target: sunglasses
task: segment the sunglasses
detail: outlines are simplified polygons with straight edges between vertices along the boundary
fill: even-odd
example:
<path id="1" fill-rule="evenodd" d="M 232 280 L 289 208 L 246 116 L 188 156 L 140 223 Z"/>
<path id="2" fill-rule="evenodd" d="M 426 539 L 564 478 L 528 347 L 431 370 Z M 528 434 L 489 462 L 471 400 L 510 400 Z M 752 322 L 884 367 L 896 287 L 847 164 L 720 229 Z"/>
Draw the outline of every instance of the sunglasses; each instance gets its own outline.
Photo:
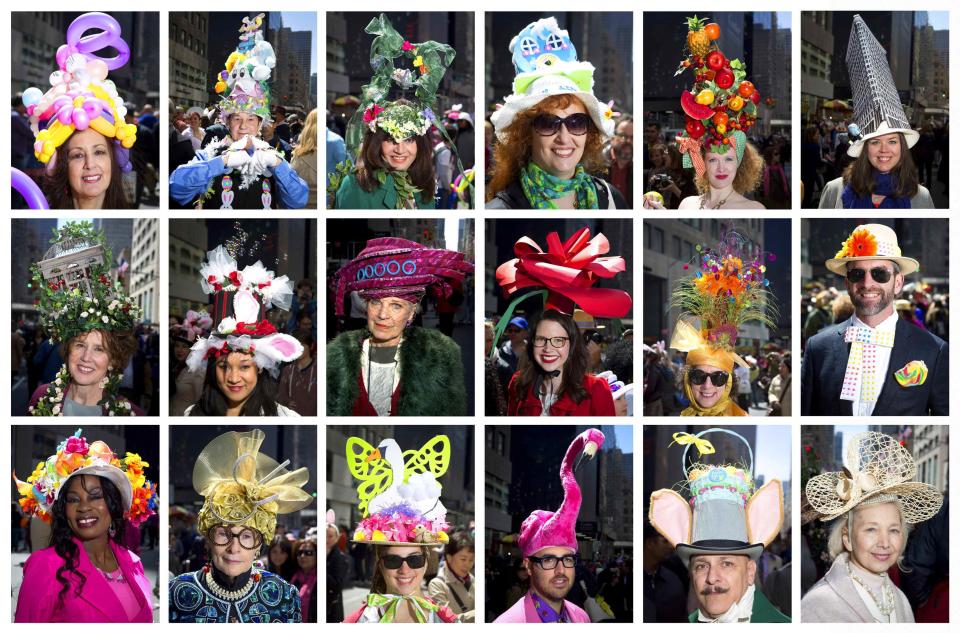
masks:
<path id="1" fill-rule="evenodd" d="M 419 569 L 425 566 L 426 562 L 426 557 L 422 554 L 414 554 L 404 558 L 398 555 L 383 555 L 381 559 L 385 568 L 393 570 L 400 569 L 405 562 L 410 569 Z"/>
<path id="2" fill-rule="evenodd" d="M 565 126 L 570 135 L 581 136 L 586 134 L 589 127 L 590 119 L 588 115 L 584 113 L 576 113 L 564 118 L 549 114 L 544 113 L 537 116 L 533 121 L 533 128 L 540 136 L 551 136 L 557 134 L 561 126 Z"/>
<path id="3" fill-rule="evenodd" d="M 894 273 L 891 270 L 884 267 L 877 267 L 869 269 L 870 276 L 875 282 L 883 284 L 889 281 Z M 865 280 L 868 269 L 852 268 L 846 272 L 846 279 L 851 283 L 858 283 Z"/>
<path id="4" fill-rule="evenodd" d="M 305 557 L 312 556 L 316 555 L 314 550 L 301 549 L 297 554 L 298 557 L 302 556 Z"/>
<path id="5" fill-rule="evenodd" d="M 579 558 L 577 555 L 562 556 L 564 557 L 550 556 L 539 557 L 533 556 L 528 556 L 529 560 L 538 565 L 541 569 L 549 571 L 555 569 L 560 562 L 566 568 L 575 568 Z"/>
<path id="6" fill-rule="evenodd" d="M 694 369 L 689 372 L 690 382 L 695 385 L 703 385 L 709 377 L 714 386 L 721 387 L 725 385 L 729 377 L 729 373 L 724 371 L 717 371 L 710 373 L 708 373 L 698 369 Z"/>

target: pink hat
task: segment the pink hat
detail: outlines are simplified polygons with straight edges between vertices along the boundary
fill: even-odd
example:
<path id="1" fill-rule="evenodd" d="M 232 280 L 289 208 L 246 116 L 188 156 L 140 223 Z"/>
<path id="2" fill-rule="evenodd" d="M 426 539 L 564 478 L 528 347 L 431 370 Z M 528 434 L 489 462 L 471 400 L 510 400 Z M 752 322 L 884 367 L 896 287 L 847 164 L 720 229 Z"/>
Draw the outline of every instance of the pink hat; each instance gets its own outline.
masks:
<path id="1" fill-rule="evenodd" d="M 528 557 L 548 547 L 564 547 L 576 552 L 578 548 L 576 533 L 576 523 L 581 503 L 581 492 L 575 477 L 575 469 L 582 457 L 592 458 L 603 444 L 605 438 L 602 432 L 597 429 L 591 428 L 578 435 L 568 447 L 560 469 L 561 480 L 564 490 L 564 499 L 557 512 L 534 510 L 522 524 L 518 540 L 523 557 Z"/>

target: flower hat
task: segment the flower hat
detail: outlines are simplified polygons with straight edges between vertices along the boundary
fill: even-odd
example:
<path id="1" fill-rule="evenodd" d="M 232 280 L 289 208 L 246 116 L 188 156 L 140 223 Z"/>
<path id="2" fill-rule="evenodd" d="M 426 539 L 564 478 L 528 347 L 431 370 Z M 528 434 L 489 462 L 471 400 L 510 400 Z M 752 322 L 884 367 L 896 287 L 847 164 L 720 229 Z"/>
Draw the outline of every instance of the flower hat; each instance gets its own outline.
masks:
<path id="1" fill-rule="evenodd" d="M 20 496 L 19 503 L 25 514 L 37 516 L 49 524 L 52 520 L 52 507 L 71 477 L 79 475 L 92 475 L 110 480 L 120 492 L 126 518 L 134 525 L 139 525 L 157 512 L 157 486 L 145 478 L 144 469 L 150 465 L 143 461 L 138 454 L 129 452 L 121 459 L 102 441 L 87 442 L 78 428 L 76 433 L 59 444 L 56 453 L 38 464 L 25 483 L 13 476 Z"/>
<path id="2" fill-rule="evenodd" d="M 182 323 L 172 329 L 171 334 L 175 340 L 193 345 L 197 338 L 208 334 L 212 327 L 213 321 L 205 309 L 198 312 L 193 310 L 188 310 Z"/>
<path id="3" fill-rule="evenodd" d="M 34 86 L 24 91 L 22 98 L 35 137 L 34 152 L 36 159 L 45 164 L 48 174 L 54 170 L 56 163 L 56 149 L 65 144 L 75 131 L 93 129 L 114 142 L 114 152 L 118 163 L 124 172 L 132 170 L 128 151 L 136 141 L 137 125 L 124 123 L 127 110 L 113 82 L 107 78 L 109 71 L 123 67 L 130 58 L 130 48 L 121 36 L 120 26 L 116 19 L 104 13 L 92 12 L 78 16 L 67 29 L 67 42 L 56 51 L 56 62 L 59 68 L 50 75 L 50 88 L 45 92 Z M 115 48 L 117 55 L 111 58 L 100 57 L 95 54 L 109 47 Z"/>
<path id="4" fill-rule="evenodd" d="M 854 15 L 846 56 L 846 62 L 851 85 L 854 108 L 853 117 L 860 130 L 861 137 L 849 146 L 847 154 L 852 157 L 859 156 L 868 139 L 891 133 L 903 133 L 908 147 L 913 147 L 919 139 L 919 133 L 911 128 L 900 99 L 887 59 L 887 53 L 860 16 Z"/>
<path id="5" fill-rule="evenodd" d="M 884 434 L 870 431 L 857 434 L 849 441 L 842 471 L 824 473 L 810 478 L 804 488 L 808 502 L 824 521 L 832 520 L 863 504 L 898 502 L 904 520 L 910 524 L 920 523 L 936 515 L 944 501 L 942 493 L 929 484 L 916 481 L 916 465 L 911 453 L 894 438 Z"/>
<path id="6" fill-rule="evenodd" d="M 722 154 L 732 147 L 736 151 L 738 166 L 742 160 L 747 143 L 746 132 L 755 124 L 761 99 L 758 91 L 746 77 L 746 66 L 738 59 L 729 60 L 719 49 L 720 28 L 716 23 L 707 24 L 708 18 L 687 18 L 687 44 L 682 62 L 674 75 L 678 75 L 688 70 L 694 72 L 694 82 L 690 90 L 684 90 L 681 96 L 681 106 L 686 116 L 685 130 L 677 137 L 685 168 L 693 168 L 699 177 L 706 171 L 701 151 L 708 151 Z"/>
<path id="7" fill-rule="evenodd" d="M 899 266 L 901 274 L 906 275 L 919 271 L 920 265 L 916 259 L 902 256 L 896 233 L 889 226 L 878 224 L 867 224 L 857 226 L 847 239 L 834 257 L 826 261 L 825 265 L 830 271 L 842 276 L 846 276 L 846 263 L 853 261 L 883 259 L 893 261 Z"/>
<path id="8" fill-rule="evenodd" d="M 718 554 L 745 555 L 756 561 L 764 548 L 778 536 L 783 522 L 783 492 L 781 482 L 775 478 L 757 489 L 754 482 L 752 448 L 742 436 L 727 429 L 711 428 L 694 435 L 683 432 L 674 433 L 674 443 L 685 446 L 682 459 L 686 480 L 679 485 L 680 490 L 660 489 L 651 493 L 648 517 L 651 525 L 673 545 L 679 557 L 687 567 L 691 557 L 700 554 Z M 740 440 L 747 449 L 749 461 L 745 464 L 739 459 L 714 465 L 698 461 L 687 465 L 687 453 L 692 445 L 696 447 L 702 460 L 703 456 L 716 453 L 715 446 L 704 437 L 709 434 L 727 434 Z"/>
<path id="9" fill-rule="evenodd" d="M 228 432 L 211 440 L 200 453 L 194 466 L 192 480 L 195 491 L 205 499 L 197 518 L 199 532 L 204 534 L 217 525 L 231 525 L 248 527 L 259 532 L 267 544 L 273 539 L 278 515 L 299 511 L 314 502 L 314 496 L 302 489 L 309 482 L 309 472 L 304 466 L 292 471 L 287 469 L 290 460 L 279 463 L 259 450 L 266 437 L 262 430 L 256 429 L 243 432 Z"/>
<path id="10" fill-rule="evenodd" d="M 213 334 L 195 342 L 186 361 L 189 371 L 204 371 L 208 360 L 235 351 L 251 353 L 258 366 L 274 375 L 278 372 L 280 363 L 293 361 L 303 353 L 302 344 L 290 335 L 279 333 L 265 317 L 265 310 L 275 307 L 289 311 L 292 298 L 292 284 L 285 274 L 278 278 L 259 261 L 240 270 L 236 260 L 222 244 L 207 254 L 207 260 L 201 267 L 201 285 L 205 293 L 214 295 Z"/>
<path id="11" fill-rule="evenodd" d="M 269 82 L 272 70 L 276 65 L 276 57 L 271 44 L 263 38 L 262 29 L 264 13 L 252 18 L 244 16 L 239 32 L 239 41 L 237 47 L 228 57 L 219 75 L 215 88 L 216 93 L 221 95 L 220 109 L 220 121 L 225 124 L 230 115 L 243 112 L 253 114 L 259 117 L 262 123 L 270 120 L 270 104 L 271 96 Z"/>
<path id="12" fill-rule="evenodd" d="M 376 448 L 360 437 L 350 437 L 345 445 L 349 471 L 358 482 L 358 507 L 362 517 L 353 535 L 353 541 L 381 545 L 418 545 L 448 542 L 446 515 L 446 509 L 440 500 L 442 488 L 437 479 L 445 474 L 449 466 L 451 450 L 449 438 L 445 435 L 436 435 L 421 448 L 402 451 L 395 439 L 384 439 Z"/>
<path id="13" fill-rule="evenodd" d="M 612 110 L 612 103 L 603 105 L 593 92 L 595 67 L 590 63 L 578 60 L 576 49 L 567 31 L 559 27 L 555 17 L 541 19 L 528 25 L 512 39 L 509 47 L 516 72 L 512 94 L 505 97 L 503 105 L 490 116 L 498 137 L 503 138 L 504 131 L 514 120 L 519 113 L 532 107 L 547 97 L 563 94 L 573 95 L 580 99 L 597 128 L 607 138 L 614 134 L 616 113 Z"/>

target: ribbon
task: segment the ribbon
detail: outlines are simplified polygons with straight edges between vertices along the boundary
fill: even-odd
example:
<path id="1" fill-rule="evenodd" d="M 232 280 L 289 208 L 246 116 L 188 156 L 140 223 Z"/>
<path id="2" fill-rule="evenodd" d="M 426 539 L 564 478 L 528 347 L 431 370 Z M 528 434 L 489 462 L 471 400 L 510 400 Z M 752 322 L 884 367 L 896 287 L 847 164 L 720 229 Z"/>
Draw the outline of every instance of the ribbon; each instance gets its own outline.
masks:
<path id="1" fill-rule="evenodd" d="M 702 141 L 686 136 L 681 136 L 676 139 L 679 151 L 684 155 L 683 162 L 685 167 L 692 166 L 697 177 L 702 177 L 705 172 L 705 165 L 702 152 L 703 146 Z"/>
<path id="2" fill-rule="evenodd" d="M 837 474 L 837 482 L 836 489 L 837 497 L 842 501 L 847 502 L 858 499 L 865 493 L 869 493 L 877 489 L 878 485 L 877 478 L 872 473 L 859 471 L 855 473 L 851 473 L 845 466 L 842 471 Z"/>
<path id="3" fill-rule="evenodd" d="M 894 344 L 895 331 L 880 331 L 865 327 L 849 326 L 844 332 L 844 341 L 851 344 L 840 399 L 855 402 L 859 396 L 860 402 L 876 402 L 881 385 L 877 384 L 875 372 L 878 346 L 892 348 Z"/>
<path id="4" fill-rule="evenodd" d="M 697 449 L 700 456 L 716 453 L 712 443 L 707 440 L 686 432 L 677 432 L 672 435 L 674 441 L 669 446 L 675 443 L 683 446 L 693 444 Z"/>
<path id="5" fill-rule="evenodd" d="M 397 609 L 401 602 L 407 602 L 413 607 L 414 617 L 417 623 L 426 623 L 429 616 L 427 612 L 435 612 L 439 611 L 439 606 L 422 597 L 407 595 L 383 594 L 370 593 L 367 597 L 367 605 L 374 608 L 387 607 L 379 622 L 383 623 L 391 623 L 395 622 Z"/>
<path id="6" fill-rule="evenodd" d="M 687 364 L 692 366 L 703 364 L 713 365 L 729 372 L 733 371 L 734 363 L 748 368 L 747 364 L 737 353 L 712 346 L 699 330 L 681 318 L 677 323 L 669 347 L 679 351 L 688 353 Z"/>

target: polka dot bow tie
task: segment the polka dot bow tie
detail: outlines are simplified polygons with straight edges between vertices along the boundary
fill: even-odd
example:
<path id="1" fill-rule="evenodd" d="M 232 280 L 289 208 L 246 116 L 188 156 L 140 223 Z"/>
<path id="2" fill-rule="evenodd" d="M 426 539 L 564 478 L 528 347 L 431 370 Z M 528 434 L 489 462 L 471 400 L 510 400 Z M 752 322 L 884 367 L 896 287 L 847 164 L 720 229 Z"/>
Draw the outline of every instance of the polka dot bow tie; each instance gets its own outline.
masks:
<path id="1" fill-rule="evenodd" d="M 858 399 L 863 402 L 876 402 L 883 381 L 878 384 L 876 373 L 878 347 L 893 348 L 895 331 L 879 331 L 864 327 L 849 326 L 844 333 L 844 341 L 851 344 L 840 399 L 854 401 Z"/>

